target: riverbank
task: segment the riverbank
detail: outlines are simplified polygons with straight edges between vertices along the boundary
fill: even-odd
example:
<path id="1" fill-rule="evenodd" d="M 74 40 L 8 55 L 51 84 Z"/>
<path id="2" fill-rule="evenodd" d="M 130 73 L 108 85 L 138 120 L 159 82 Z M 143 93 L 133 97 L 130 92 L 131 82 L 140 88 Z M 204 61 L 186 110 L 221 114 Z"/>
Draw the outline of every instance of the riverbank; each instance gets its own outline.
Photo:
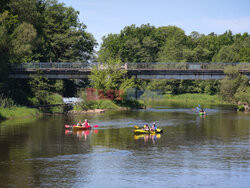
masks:
<path id="1" fill-rule="evenodd" d="M 221 96 L 215 95 L 202 94 L 190 93 L 186 93 L 188 94 L 173 95 L 167 94 L 163 96 L 163 100 L 177 102 L 181 102 L 185 103 L 206 105 L 207 104 L 219 105 L 224 104 L 231 104 L 224 101 L 219 97 Z"/>
<path id="2" fill-rule="evenodd" d="M 83 100 L 77 104 L 72 107 L 74 108 L 67 113 L 70 114 L 77 114 L 96 113 L 102 113 L 106 111 L 115 110 L 122 110 L 137 109 L 141 109 L 146 108 L 146 102 L 142 100 L 121 101 L 119 101 L 119 103 L 112 100 Z"/>
<path id="3" fill-rule="evenodd" d="M 14 107 L 6 108 L 0 107 L 0 120 L 16 119 L 27 118 L 38 116 L 42 115 L 41 114 L 41 113 L 38 109 L 23 107 Z"/>
<path id="4" fill-rule="evenodd" d="M 162 105 L 164 102 L 166 106 L 167 105 L 171 105 L 175 104 L 177 106 L 184 106 L 187 108 L 195 108 L 199 105 L 200 105 L 204 108 L 210 108 L 211 106 L 218 105 L 228 105 L 233 107 L 231 108 L 236 108 L 236 106 L 234 104 L 228 103 L 222 100 L 220 96 L 216 95 L 200 94 L 192 93 L 188 93 L 186 94 L 175 95 L 167 94 L 163 95 L 161 99 L 160 100 L 148 101 L 147 102 L 147 106 L 149 107 L 153 105 Z"/>

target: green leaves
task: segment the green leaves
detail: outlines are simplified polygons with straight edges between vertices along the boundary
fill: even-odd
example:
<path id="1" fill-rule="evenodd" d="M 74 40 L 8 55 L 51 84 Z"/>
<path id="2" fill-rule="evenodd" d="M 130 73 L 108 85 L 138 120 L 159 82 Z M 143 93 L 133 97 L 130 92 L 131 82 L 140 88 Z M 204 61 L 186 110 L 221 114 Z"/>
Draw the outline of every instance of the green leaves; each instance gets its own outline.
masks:
<path id="1" fill-rule="evenodd" d="M 37 34 L 35 28 L 30 24 L 25 22 L 21 24 L 13 31 L 13 32 L 10 38 L 11 42 L 11 49 L 10 54 L 12 55 L 11 60 L 13 62 L 25 62 L 23 61 L 25 57 L 33 53 L 32 52 L 32 51 L 35 45 L 35 41 Z"/>
<path id="2" fill-rule="evenodd" d="M 233 35 L 230 30 L 225 32 L 224 34 L 218 35 L 212 32 L 208 35 L 200 34 L 194 30 L 188 37 L 183 30 L 175 26 L 167 26 L 156 28 L 148 24 L 137 27 L 135 25 L 127 26 L 118 34 L 110 34 L 102 38 L 104 39 L 100 49 L 98 60 L 105 63 L 110 57 L 115 58 L 119 58 L 123 62 L 250 62 L 250 37 L 248 33 Z"/>
<path id="3" fill-rule="evenodd" d="M 221 79 L 220 94 L 225 101 L 233 102 L 237 104 L 239 101 L 242 102 L 248 102 L 250 101 L 246 98 L 250 95 L 249 90 L 248 78 L 244 75 L 241 75 L 235 67 L 229 67 L 224 71 L 227 76 L 222 80 Z"/>
<path id="4" fill-rule="evenodd" d="M 125 77 L 126 73 L 126 70 L 121 69 L 121 61 L 118 59 L 109 59 L 109 61 L 98 66 L 93 68 L 89 77 L 91 81 L 90 85 L 94 88 L 94 89 L 99 90 L 105 94 L 109 91 L 117 91 L 114 93 L 116 98 L 121 93 L 125 93 L 125 95 L 128 88 L 132 88 L 135 86 L 133 78 L 130 79 Z M 118 94 L 117 92 L 122 92 L 120 93 Z"/>

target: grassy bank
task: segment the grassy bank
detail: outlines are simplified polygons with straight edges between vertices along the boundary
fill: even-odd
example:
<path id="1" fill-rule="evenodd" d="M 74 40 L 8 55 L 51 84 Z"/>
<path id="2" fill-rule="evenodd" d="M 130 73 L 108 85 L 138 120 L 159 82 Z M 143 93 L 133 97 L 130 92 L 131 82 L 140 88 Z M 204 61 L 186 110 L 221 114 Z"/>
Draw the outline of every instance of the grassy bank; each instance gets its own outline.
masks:
<path id="1" fill-rule="evenodd" d="M 110 100 L 91 100 L 83 102 L 82 102 L 77 105 L 74 106 L 73 110 L 77 111 L 88 110 L 100 109 L 111 110 L 115 110 L 119 109 L 119 106 L 112 101 Z"/>
<path id="2" fill-rule="evenodd" d="M 148 104 L 148 106 L 157 105 L 161 105 L 165 103 L 165 105 L 175 105 L 189 108 L 193 108 L 198 106 L 199 103 L 202 107 L 206 108 L 210 107 L 214 105 L 233 105 L 228 103 L 227 103 L 221 99 L 218 95 L 199 94 L 188 93 L 190 94 L 187 94 L 173 95 L 169 94 L 163 95 L 162 99 L 161 100 L 151 101 Z"/>
<path id="3" fill-rule="evenodd" d="M 217 105 L 222 104 L 228 104 L 222 100 L 218 95 L 198 94 L 192 94 L 188 93 L 190 94 L 171 95 L 168 94 L 163 96 L 163 100 L 178 102 L 192 103 L 205 104 L 213 104 Z"/>
<path id="4" fill-rule="evenodd" d="M 31 108 L 23 107 L 14 107 L 6 108 L 0 107 L 0 118 L 1 120 L 12 119 L 25 118 L 32 117 L 40 115 L 40 114 L 39 110 Z"/>

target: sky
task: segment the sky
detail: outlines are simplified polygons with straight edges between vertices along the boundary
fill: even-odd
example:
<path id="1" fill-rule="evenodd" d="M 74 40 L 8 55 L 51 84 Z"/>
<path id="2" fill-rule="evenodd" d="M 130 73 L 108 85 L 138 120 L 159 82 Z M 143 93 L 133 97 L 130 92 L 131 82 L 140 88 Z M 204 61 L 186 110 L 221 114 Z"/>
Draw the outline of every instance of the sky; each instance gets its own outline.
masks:
<path id="1" fill-rule="evenodd" d="M 103 35 L 104 36 L 111 33 L 119 33 L 126 26 L 134 24 L 138 26 L 149 23 L 151 25 L 156 27 L 172 25 L 179 27 L 185 31 L 186 35 L 189 35 L 192 31 L 196 31 L 202 34 L 208 34 L 212 32 L 217 34 L 221 34 L 228 30 L 232 30 L 233 34 L 238 33 L 250 32 L 250 0 L 57 0 L 61 3 L 64 3 L 67 7 L 72 6 L 75 10 L 80 11 L 79 20 L 87 26 L 87 31 L 93 34 L 98 43 L 101 44 Z M 99 49 L 100 46 L 96 48 Z"/>

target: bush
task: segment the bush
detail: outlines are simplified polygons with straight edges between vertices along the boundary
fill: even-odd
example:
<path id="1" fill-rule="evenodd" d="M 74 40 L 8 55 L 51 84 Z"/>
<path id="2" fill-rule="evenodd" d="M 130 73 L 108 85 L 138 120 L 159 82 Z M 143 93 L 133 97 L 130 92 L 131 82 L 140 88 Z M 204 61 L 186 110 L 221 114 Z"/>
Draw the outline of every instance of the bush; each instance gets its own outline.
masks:
<path id="1" fill-rule="evenodd" d="M 239 105 L 237 108 L 238 111 L 244 111 L 245 110 L 244 105 Z"/>
<path id="2" fill-rule="evenodd" d="M 0 107 L 6 108 L 10 108 L 11 107 L 16 106 L 14 102 L 11 98 L 6 98 L 2 96 L 4 95 L 1 95 L 0 98 Z"/>

